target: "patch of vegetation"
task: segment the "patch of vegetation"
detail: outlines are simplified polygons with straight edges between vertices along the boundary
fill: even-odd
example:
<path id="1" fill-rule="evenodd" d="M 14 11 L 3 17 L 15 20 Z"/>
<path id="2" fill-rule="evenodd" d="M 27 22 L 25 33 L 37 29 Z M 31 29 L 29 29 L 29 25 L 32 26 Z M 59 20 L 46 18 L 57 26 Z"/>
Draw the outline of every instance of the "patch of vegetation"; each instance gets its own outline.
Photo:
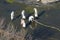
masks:
<path id="1" fill-rule="evenodd" d="M 6 0 L 6 2 L 11 3 L 15 2 L 13 1 L 15 0 Z"/>
<path id="2" fill-rule="evenodd" d="M 25 9 L 27 13 L 33 13 L 34 11 L 33 12 L 33 7 L 29 6 L 28 5 Z"/>

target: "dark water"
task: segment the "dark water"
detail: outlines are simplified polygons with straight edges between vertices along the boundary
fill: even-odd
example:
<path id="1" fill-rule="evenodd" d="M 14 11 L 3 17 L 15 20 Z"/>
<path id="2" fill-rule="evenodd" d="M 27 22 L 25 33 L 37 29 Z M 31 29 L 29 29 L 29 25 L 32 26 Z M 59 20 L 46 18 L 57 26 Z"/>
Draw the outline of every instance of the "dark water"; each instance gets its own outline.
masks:
<path id="1" fill-rule="evenodd" d="M 26 38 L 28 40 L 32 39 L 32 40 L 55 40 L 56 39 L 56 40 L 60 40 L 59 34 L 60 35 L 60 32 L 57 31 L 55 29 L 48 28 L 44 26 L 38 25 L 36 29 L 32 30 L 32 33 L 31 30 L 28 30 L 29 33 L 26 35 Z M 54 39 L 51 39 L 51 38 L 54 38 Z M 30 38 L 31 36 L 32 38 Z M 30 31 L 30 32 L 29 31 Z"/>
<path id="2" fill-rule="evenodd" d="M 59 22 L 60 18 L 60 9 L 52 9 L 50 10 L 46 10 L 46 12 L 42 15 L 44 16 L 41 16 L 39 21 L 43 23 L 44 23 L 55 26 L 60 26 L 60 20 Z M 49 16 L 46 16 L 47 15 Z"/>
<path id="3" fill-rule="evenodd" d="M 33 37 L 34 39 L 37 38 L 46 39 L 54 35 L 55 33 L 56 32 L 51 29 L 45 27 L 41 27 L 36 29 L 35 29 L 33 33 Z"/>

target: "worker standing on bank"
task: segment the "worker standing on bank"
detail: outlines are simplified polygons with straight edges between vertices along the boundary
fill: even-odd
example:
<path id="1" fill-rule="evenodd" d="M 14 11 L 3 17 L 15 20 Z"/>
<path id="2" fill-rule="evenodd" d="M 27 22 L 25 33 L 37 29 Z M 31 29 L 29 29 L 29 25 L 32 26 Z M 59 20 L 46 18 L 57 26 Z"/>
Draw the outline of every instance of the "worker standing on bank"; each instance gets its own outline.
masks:
<path id="1" fill-rule="evenodd" d="M 37 8 L 32 9 L 34 10 L 34 16 L 36 20 L 38 17 L 38 15 Z"/>
<path id="2" fill-rule="evenodd" d="M 26 18 L 24 14 L 25 12 L 25 10 L 22 10 L 21 14 L 22 18 L 21 19 L 21 23 L 22 27 L 26 27 L 26 23 L 25 20 Z"/>
<path id="3" fill-rule="evenodd" d="M 12 11 L 11 14 L 11 20 L 15 19 L 14 18 L 14 11 Z"/>

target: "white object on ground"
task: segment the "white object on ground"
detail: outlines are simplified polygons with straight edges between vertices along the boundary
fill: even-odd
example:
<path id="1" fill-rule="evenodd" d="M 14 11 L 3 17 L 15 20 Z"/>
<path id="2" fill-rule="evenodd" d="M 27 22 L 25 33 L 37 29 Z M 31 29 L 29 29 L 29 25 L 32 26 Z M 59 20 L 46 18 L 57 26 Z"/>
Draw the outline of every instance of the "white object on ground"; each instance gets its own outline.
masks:
<path id="1" fill-rule="evenodd" d="M 21 19 L 21 23 L 22 27 L 26 27 L 26 24 L 24 19 Z"/>
<path id="2" fill-rule="evenodd" d="M 41 0 L 41 3 L 46 4 L 48 3 L 52 3 L 58 1 L 60 0 Z"/>
<path id="3" fill-rule="evenodd" d="M 35 13 L 34 14 L 35 17 L 39 17 L 38 16 L 37 8 L 34 8 Z"/>
<path id="4" fill-rule="evenodd" d="M 32 17 L 31 15 L 28 20 L 31 21 L 35 20 L 34 19 L 33 15 Z"/>
<path id="5" fill-rule="evenodd" d="M 38 3 L 40 0 L 37 0 Z"/>
<path id="6" fill-rule="evenodd" d="M 22 10 L 21 14 L 23 19 L 25 19 L 26 18 L 24 14 L 25 12 L 25 10 Z"/>
<path id="7" fill-rule="evenodd" d="M 11 20 L 13 20 L 14 16 L 14 11 L 12 11 L 11 14 Z"/>

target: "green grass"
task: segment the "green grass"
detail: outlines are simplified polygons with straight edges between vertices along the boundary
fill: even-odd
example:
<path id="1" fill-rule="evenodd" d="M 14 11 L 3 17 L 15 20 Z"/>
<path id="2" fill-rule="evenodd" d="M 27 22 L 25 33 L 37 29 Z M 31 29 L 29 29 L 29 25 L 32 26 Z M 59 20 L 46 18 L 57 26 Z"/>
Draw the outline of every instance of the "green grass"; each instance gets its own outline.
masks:
<path id="1" fill-rule="evenodd" d="M 15 0 L 6 0 L 6 2 L 11 3 L 15 2 L 13 1 Z"/>
<path id="2" fill-rule="evenodd" d="M 27 13 L 33 13 L 34 11 L 33 12 L 33 7 L 27 6 L 25 9 Z"/>

